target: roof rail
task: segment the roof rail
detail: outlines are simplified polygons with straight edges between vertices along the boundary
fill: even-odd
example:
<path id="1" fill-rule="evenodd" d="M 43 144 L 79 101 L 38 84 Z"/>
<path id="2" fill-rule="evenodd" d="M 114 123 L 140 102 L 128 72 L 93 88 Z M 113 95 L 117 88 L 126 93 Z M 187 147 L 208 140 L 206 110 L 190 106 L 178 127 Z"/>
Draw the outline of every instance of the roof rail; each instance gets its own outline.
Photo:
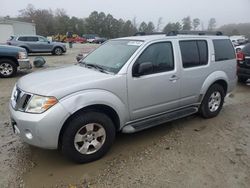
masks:
<path id="1" fill-rule="evenodd" d="M 220 36 L 224 34 L 220 31 L 189 31 L 183 30 L 181 31 L 171 31 L 167 33 L 167 36 L 171 36 L 182 35 L 215 35 Z"/>
<path id="2" fill-rule="evenodd" d="M 156 35 L 165 34 L 167 33 L 161 32 L 154 32 L 150 33 L 142 32 L 138 32 L 133 35 L 135 36 L 139 36 L 152 35 Z"/>

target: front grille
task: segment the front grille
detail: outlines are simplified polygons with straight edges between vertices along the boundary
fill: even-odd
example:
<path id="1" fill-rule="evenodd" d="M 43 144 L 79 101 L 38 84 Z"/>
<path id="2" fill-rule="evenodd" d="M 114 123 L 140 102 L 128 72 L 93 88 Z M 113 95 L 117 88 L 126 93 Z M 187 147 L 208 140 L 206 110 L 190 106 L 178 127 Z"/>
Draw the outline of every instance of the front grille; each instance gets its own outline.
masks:
<path id="1" fill-rule="evenodd" d="M 16 92 L 15 90 L 12 99 L 12 105 L 14 109 L 20 111 L 24 111 L 26 108 L 28 104 L 28 103 L 32 96 L 29 94 L 23 91 L 18 88 L 16 88 Z"/>

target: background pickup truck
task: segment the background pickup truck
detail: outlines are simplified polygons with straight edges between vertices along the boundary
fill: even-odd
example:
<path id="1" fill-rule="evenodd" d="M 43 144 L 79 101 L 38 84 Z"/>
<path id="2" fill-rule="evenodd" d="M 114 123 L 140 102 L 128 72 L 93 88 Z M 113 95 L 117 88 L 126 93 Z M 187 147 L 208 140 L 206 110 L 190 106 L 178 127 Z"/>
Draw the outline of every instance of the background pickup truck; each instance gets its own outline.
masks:
<path id="1" fill-rule="evenodd" d="M 14 76 L 17 72 L 18 69 L 31 69 L 32 67 L 28 58 L 26 50 L 23 48 L 10 46 L 4 45 L 0 45 L 0 77 L 2 78 L 6 78 Z"/>

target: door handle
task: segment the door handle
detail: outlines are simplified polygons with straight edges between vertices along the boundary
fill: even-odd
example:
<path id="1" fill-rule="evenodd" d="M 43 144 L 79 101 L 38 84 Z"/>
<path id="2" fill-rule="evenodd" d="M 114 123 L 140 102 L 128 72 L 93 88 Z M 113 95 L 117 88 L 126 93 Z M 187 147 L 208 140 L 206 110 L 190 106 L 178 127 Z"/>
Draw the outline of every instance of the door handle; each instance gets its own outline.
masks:
<path id="1" fill-rule="evenodd" d="M 169 81 L 175 81 L 179 79 L 179 77 L 175 75 L 172 75 L 169 79 Z"/>

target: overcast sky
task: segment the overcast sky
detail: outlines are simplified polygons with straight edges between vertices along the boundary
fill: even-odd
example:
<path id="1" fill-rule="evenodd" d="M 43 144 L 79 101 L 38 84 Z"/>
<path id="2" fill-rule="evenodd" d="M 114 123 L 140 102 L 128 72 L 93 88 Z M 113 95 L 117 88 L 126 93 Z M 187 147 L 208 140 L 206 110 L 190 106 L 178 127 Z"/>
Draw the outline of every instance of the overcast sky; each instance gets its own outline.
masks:
<path id="1" fill-rule="evenodd" d="M 218 27 L 219 26 L 230 23 L 243 23 L 250 22 L 250 0 L 148 0 L 150 1 L 144 0 L 1 0 L 0 12 L 0 16 L 4 16 L 8 15 L 13 16 L 17 16 L 20 9 L 24 9 L 29 3 L 34 5 L 37 8 L 43 8 L 47 9 L 50 8 L 54 10 L 58 8 L 63 8 L 70 16 L 83 17 L 87 17 L 93 10 L 101 11 L 112 14 L 116 18 L 130 19 L 137 18 L 137 22 L 146 21 L 152 21 L 156 24 L 159 17 L 163 17 L 163 26 L 169 22 L 173 22 L 180 21 L 183 17 L 190 16 L 193 18 L 199 17 L 206 27 L 208 20 L 212 17 L 216 18 Z"/>

